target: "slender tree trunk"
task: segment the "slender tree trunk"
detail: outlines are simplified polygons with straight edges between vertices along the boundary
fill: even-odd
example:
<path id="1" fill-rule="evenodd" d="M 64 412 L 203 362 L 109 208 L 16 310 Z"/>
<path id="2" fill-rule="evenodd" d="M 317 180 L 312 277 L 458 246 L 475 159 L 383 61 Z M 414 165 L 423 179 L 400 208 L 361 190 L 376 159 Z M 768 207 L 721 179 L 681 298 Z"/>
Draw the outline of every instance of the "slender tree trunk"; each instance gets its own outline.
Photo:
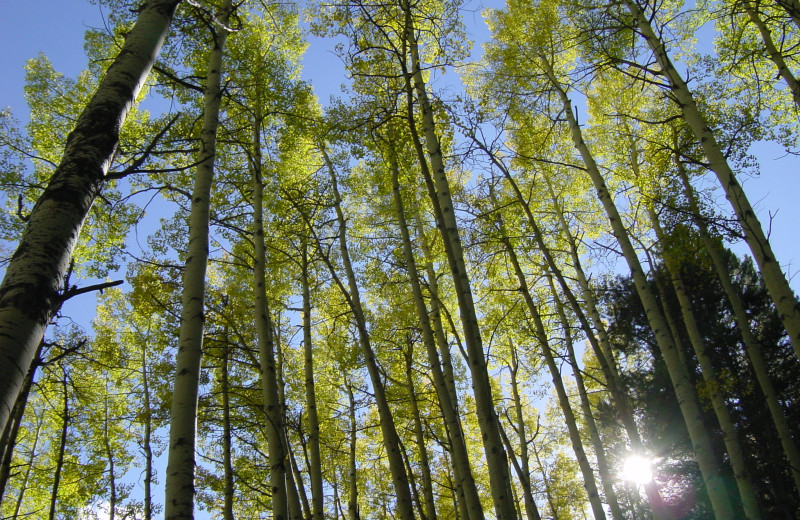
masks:
<path id="1" fill-rule="evenodd" d="M 542 63 L 553 87 L 562 101 L 575 146 L 582 158 L 602 204 L 608 216 L 612 229 L 627 262 L 639 296 L 642 302 L 647 318 L 667 367 L 680 408 L 689 433 L 704 482 L 716 516 L 720 520 L 734 517 L 733 509 L 723 483 L 723 478 L 713 452 L 711 441 L 703 423 L 701 411 L 685 365 L 681 363 L 679 351 L 668 332 L 659 308 L 620 216 L 597 165 L 583 138 L 580 126 L 575 118 L 570 100 L 555 76 L 551 65 L 545 57 L 540 57 Z"/>
<path id="2" fill-rule="evenodd" d="M 586 455 L 573 411 L 559 370 L 555 360 L 555 355 L 551 348 L 547 333 L 538 308 L 532 298 L 526 278 L 522 270 L 512 244 L 508 238 L 501 219 L 498 213 L 497 217 L 502 241 L 508 258 L 514 270 L 519 286 L 519 290 L 525 302 L 529 316 L 535 328 L 535 336 L 540 345 L 545 361 L 548 367 L 569 434 L 570 441 L 583 477 L 584 483 L 595 520 L 605 520 L 606 516 L 595 481 L 594 472 Z"/>
<path id="3" fill-rule="evenodd" d="M 223 434 L 222 442 L 223 446 L 223 467 L 224 471 L 223 504 L 223 520 L 234 520 L 233 507 L 234 491 L 234 487 L 231 446 L 232 442 L 232 436 L 230 414 L 229 375 L 229 367 L 230 345 L 228 341 L 228 331 L 226 326 L 223 333 L 221 379 Z"/>
<path id="4" fill-rule="evenodd" d="M 42 422 L 38 416 L 36 418 L 36 427 L 34 433 L 33 443 L 31 448 L 27 466 L 26 467 L 25 472 L 19 487 L 19 492 L 16 498 L 14 509 L 14 512 L 11 518 L 15 519 L 21 517 L 20 513 L 26 492 L 28 489 L 28 484 L 36 455 L 36 448 L 37 448 L 42 426 Z"/>
<path id="5" fill-rule="evenodd" d="M 714 171 L 735 213 L 744 233 L 746 241 L 758 265 L 766 286 L 777 308 L 784 326 L 792 342 L 796 355 L 800 358 L 800 305 L 786 278 L 757 217 L 755 212 L 729 164 L 724 152 L 718 143 L 711 126 L 702 114 L 694 99 L 693 95 L 683 78 L 674 66 L 663 43 L 656 34 L 642 8 L 632 0 L 623 0 L 633 16 L 639 32 L 645 39 L 656 58 L 671 87 L 670 94 L 679 106 L 684 119 L 695 135 L 706 156 L 710 169 Z"/>
<path id="6" fill-rule="evenodd" d="M 568 357 L 579 393 L 580 405 L 593 447 L 595 452 L 600 480 L 613 520 L 624 520 L 617 498 L 617 494 L 613 487 L 613 478 L 610 466 L 606 457 L 604 448 L 593 414 L 582 372 L 578 362 L 573 343 L 569 323 L 561 301 L 551 276 L 547 276 L 550 286 L 556 310 L 562 325 Z"/>
<path id="7" fill-rule="evenodd" d="M 750 0 L 743 0 L 744 4 L 744 8 L 750 21 L 755 25 L 760 34 L 766 50 L 768 58 L 776 65 L 778 74 L 786 83 L 798 108 L 800 108 L 800 83 L 794 75 L 785 60 L 783 55 L 776 46 L 769 29 L 757 10 L 757 3 Z"/>
<path id="8" fill-rule="evenodd" d="M 267 419 L 266 430 L 270 471 L 273 516 L 275 520 L 287 520 L 289 513 L 289 499 L 287 495 L 287 480 L 286 455 L 284 451 L 282 438 L 284 433 L 282 412 L 278 392 L 278 382 L 272 321 L 267 301 L 265 282 L 266 260 L 266 250 L 264 240 L 263 215 L 263 184 L 261 167 L 260 146 L 261 119 L 258 113 L 254 122 L 253 196 L 254 230 L 254 294 L 255 300 L 254 311 L 260 362 L 263 405 Z"/>
<path id="9" fill-rule="evenodd" d="M 150 0 L 145 3 L 118 56 L 106 72 L 95 93 L 78 119 L 67 140 L 61 162 L 54 172 L 46 189 L 32 210 L 16 251 L 8 264 L 0 290 L 0 431 L 4 430 L 36 351 L 54 311 L 60 304 L 59 291 L 84 221 L 95 198 L 103 186 L 107 170 L 116 151 L 120 129 L 161 47 L 179 0 Z"/>
<path id="10" fill-rule="evenodd" d="M 287 504 L 290 520 L 302 520 L 311 515 L 305 515 L 302 507 L 303 503 L 307 512 L 309 509 L 303 486 L 302 478 L 296 468 L 296 462 L 289 443 L 286 414 L 285 386 L 283 372 L 284 360 L 279 325 L 276 325 L 273 334 L 276 357 L 276 370 L 278 401 L 281 418 L 281 440 L 286 469 Z M 280 323 L 280 314 L 277 321 Z"/>
<path id="11" fill-rule="evenodd" d="M 530 467 L 529 442 L 525 421 L 522 401 L 520 396 L 518 376 L 519 372 L 519 366 L 516 348 L 511 346 L 511 363 L 509 367 L 511 378 L 511 394 L 515 411 L 516 432 L 519 440 L 519 462 L 517 462 L 515 454 L 509 441 L 507 447 L 522 487 L 526 513 L 528 520 L 542 520 L 533 496 Z"/>
<path id="12" fill-rule="evenodd" d="M 352 385 L 348 382 L 346 386 L 349 400 L 349 420 L 350 424 L 349 441 L 348 490 L 348 514 L 350 520 L 360 520 L 360 515 L 358 501 L 357 468 L 356 465 L 357 442 L 357 428 L 355 408 L 355 402 Z"/>
<path id="13" fill-rule="evenodd" d="M 419 409 L 417 402 L 417 396 L 414 388 L 413 371 L 413 342 L 409 336 L 407 343 L 408 347 L 404 353 L 406 382 L 409 392 L 409 400 L 410 409 L 414 424 L 414 431 L 415 437 L 418 447 L 424 499 L 424 508 L 426 520 L 436 520 L 435 500 L 433 490 L 433 480 L 431 476 L 431 470 Z"/>
<path id="14" fill-rule="evenodd" d="M 396 497 L 396 511 L 401 520 L 413 520 L 414 516 L 412 499 L 407 475 L 401 452 L 402 448 L 388 401 L 375 354 L 371 346 L 369 333 L 357 283 L 347 247 L 347 230 L 346 221 L 341 208 L 341 200 L 334 166 L 323 147 L 322 153 L 329 170 L 334 199 L 334 205 L 339 225 L 339 240 L 342 260 L 347 276 L 348 290 L 341 283 L 340 287 L 353 313 L 359 335 L 359 342 L 372 386 L 380 420 L 380 424 Z M 333 275 L 335 270 L 329 265 Z"/>
<path id="15" fill-rule="evenodd" d="M 217 143 L 217 131 L 222 95 L 221 86 L 223 54 L 228 31 L 225 27 L 217 27 L 209 58 L 203 104 L 203 121 L 200 151 L 192 197 L 189 231 L 188 253 L 183 275 L 183 291 L 178 353 L 176 359 L 175 379 L 170 418 L 170 437 L 165 489 L 165 520 L 184 520 L 194 518 L 195 445 L 199 379 L 201 366 L 204 320 L 205 281 L 208 257 L 210 202 Z M 216 18 L 226 27 L 232 9 L 230 0 L 226 0 Z"/>
<path id="16" fill-rule="evenodd" d="M 405 261 L 423 340 L 441 411 L 444 417 L 451 444 L 454 466 L 457 466 L 458 485 L 462 490 L 471 519 L 478 520 L 484 518 L 479 495 L 472 474 L 469 462 L 469 456 L 464 438 L 457 407 L 453 399 L 454 391 L 450 391 L 437 353 L 435 335 L 424 299 L 406 218 L 399 181 L 399 170 L 393 150 L 390 150 L 390 160 L 395 208 L 402 241 Z M 442 335 L 443 350 L 450 351 Z M 437 308 L 438 314 L 438 303 L 434 303 Z"/>
<path id="17" fill-rule="evenodd" d="M 408 98 L 409 124 L 419 159 L 447 256 L 455 287 L 468 355 L 468 360 L 479 425 L 488 468 L 491 491 L 496 514 L 498 520 L 509 520 L 518 518 L 513 502 L 509 467 L 502 439 L 498 418 L 494 408 L 494 402 L 477 314 L 475 308 L 451 195 L 440 144 L 436 131 L 432 107 L 428 98 L 427 89 L 422 71 L 410 4 L 404 4 L 405 20 L 404 38 L 411 58 L 411 71 L 405 73 Z M 422 122 L 422 135 L 425 141 L 425 154 L 421 154 L 420 136 L 416 132 L 414 120 L 414 93 L 421 112 Z M 430 160 L 430 170 L 426 164 Z"/>
<path id="18" fill-rule="evenodd" d="M 2 461 L 0 461 L 0 503 L 4 496 L 6 488 L 10 475 L 14 452 L 20 428 L 23 420 L 35 374 L 42 361 L 41 357 L 44 344 L 43 339 L 39 345 L 13 409 L 11 421 L 7 423 L 0 441 L 0 447 L 2 450 Z"/>
<path id="19" fill-rule="evenodd" d="M 557 505 L 554 500 L 549 478 L 545 467 L 541 460 L 538 452 L 534 446 L 533 450 L 539 469 L 541 473 L 545 489 L 545 493 L 550 510 L 552 519 L 555 520 L 559 520 Z"/>
<path id="20" fill-rule="evenodd" d="M 595 335 L 586 333 L 597 359 L 605 358 L 605 363 L 601 362 L 600 366 L 613 399 L 615 407 L 631 443 L 632 452 L 639 456 L 644 456 L 645 452 L 639 431 L 619 374 L 612 349 L 605 326 L 599 312 L 587 278 L 581 264 L 578 248 L 549 179 L 545 175 L 545 180 L 555 208 L 562 234 L 567 242 L 580 291 L 580 295 L 591 318 L 597 340 L 593 341 Z M 671 520 L 672 516 L 666 508 L 654 478 L 644 485 L 654 520 Z M 573 308 L 579 308 L 577 301 L 569 298 Z M 574 311 L 579 315 L 581 311 Z"/>
<path id="21" fill-rule="evenodd" d="M 689 202 L 692 215 L 706 249 L 710 255 L 719 279 L 733 310 L 746 350 L 758 382 L 763 393 L 785 455 L 788 460 L 796 489 L 800 493 L 800 452 L 793 438 L 777 393 L 773 385 L 765 362 L 762 355 L 760 346 L 752 331 L 748 317 L 739 293 L 734 286 L 719 246 L 712 238 L 701 214 L 695 193 L 689 182 L 688 177 L 679 162 L 678 167 L 685 194 Z"/>
<path id="22" fill-rule="evenodd" d="M 584 287 L 582 294 L 589 308 L 595 327 L 598 332 L 597 337 L 582 307 L 575 296 L 559 266 L 554 259 L 535 218 L 519 186 L 509 170 L 483 143 L 473 138 L 477 146 L 483 150 L 503 174 L 513 190 L 517 199 L 525 214 L 535 240 L 551 272 L 558 281 L 574 312 L 600 365 L 617 409 L 632 442 L 634 450 L 640 454 L 644 452 L 633 415 L 616 368 L 612 351 L 604 326 L 592 298 L 584 275 Z M 669 520 L 670 516 L 661 499 L 655 481 L 650 481 L 645 487 L 655 520 Z M 559 221 L 571 244 L 572 256 L 580 278 L 582 274 L 575 244 L 563 215 L 563 211 L 557 208 Z M 555 196 L 546 174 L 545 178 L 555 203 Z"/>
<path id="23" fill-rule="evenodd" d="M 144 414 L 143 412 L 144 429 L 142 445 L 142 449 L 144 453 L 145 463 L 143 484 L 144 490 L 144 520 L 151 520 L 153 511 L 152 500 L 153 466 L 153 453 L 151 444 L 152 428 L 152 411 L 150 398 L 149 377 L 147 366 L 147 348 L 145 343 L 142 348 L 142 391 Z"/>
<path id="24" fill-rule="evenodd" d="M 117 503 L 118 499 L 117 494 L 115 466 L 114 456 L 109 433 L 110 423 L 108 405 L 108 385 L 106 385 L 106 395 L 104 409 L 104 426 L 103 439 L 104 447 L 108 461 L 109 509 L 108 520 L 115 520 Z"/>
<path id="25" fill-rule="evenodd" d="M 304 372 L 308 428 L 308 443 L 310 462 L 309 468 L 312 496 L 312 520 L 324 520 L 324 501 L 321 458 L 319 440 L 320 430 L 316 400 L 314 365 L 314 354 L 311 331 L 311 299 L 309 281 L 310 276 L 307 245 L 305 239 L 302 244 L 302 265 L 303 321 Z"/>
<path id="26" fill-rule="evenodd" d="M 67 370 L 62 367 L 62 373 L 63 377 L 62 384 L 63 397 L 62 414 L 62 426 L 58 444 L 53 480 L 51 490 L 49 512 L 48 516 L 49 520 L 55 520 L 57 503 L 66 449 L 67 440 L 70 421 L 70 413 Z"/>
<path id="27" fill-rule="evenodd" d="M 308 519 L 312 518 L 312 511 L 310 503 L 309 503 L 302 474 L 298 465 L 296 457 L 291 445 L 286 438 L 286 449 L 293 479 L 294 485 L 296 489 L 300 505 L 302 509 L 301 519 Z"/>
<path id="28" fill-rule="evenodd" d="M 412 496 L 417 510 L 418 518 L 421 520 L 427 520 L 425 513 L 423 500 L 420 497 L 415 475 L 409 459 L 409 455 L 408 451 L 404 449 L 401 453 L 402 453 L 407 473 L 409 477 L 409 483 Z"/>

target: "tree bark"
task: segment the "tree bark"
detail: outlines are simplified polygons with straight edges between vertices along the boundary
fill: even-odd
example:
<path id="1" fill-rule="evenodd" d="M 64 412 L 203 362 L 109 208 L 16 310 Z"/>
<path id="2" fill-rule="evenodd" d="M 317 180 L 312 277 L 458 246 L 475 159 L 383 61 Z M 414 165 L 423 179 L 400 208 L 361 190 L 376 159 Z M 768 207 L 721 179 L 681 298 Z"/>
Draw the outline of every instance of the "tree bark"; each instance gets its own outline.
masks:
<path id="1" fill-rule="evenodd" d="M 759 385 L 763 393 L 772 419 L 778 434 L 784 454 L 788 460 L 796 489 L 800 494 L 800 451 L 794 441 L 776 391 L 773 385 L 757 339 L 756 339 L 750 326 L 750 322 L 739 293 L 734 286 L 722 255 L 720 246 L 712 238 L 701 214 L 694 190 L 691 186 L 688 177 L 679 162 L 678 164 L 679 173 L 692 215 L 706 249 L 712 260 L 715 270 L 733 310 L 742 339 Z"/>
<path id="2" fill-rule="evenodd" d="M 375 354 L 371 346 L 369 333 L 357 283 L 347 245 L 347 230 L 346 221 L 341 208 L 341 200 L 335 170 L 324 147 L 321 150 L 330 174 L 331 184 L 334 196 L 334 205 L 339 225 L 339 240 L 342 262 L 346 272 L 348 288 L 340 283 L 340 288 L 352 311 L 359 335 L 359 342 L 372 386 L 380 420 L 380 424 L 396 497 L 396 512 L 402 520 L 414 520 L 413 504 L 407 475 L 401 452 L 402 448 L 388 401 Z"/>
<path id="3" fill-rule="evenodd" d="M 183 275 L 183 292 L 178 354 L 176 358 L 175 379 L 170 418 L 170 436 L 165 488 L 165 520 L 184 520 L 194 518 L 195 443 L 199 377 L 200 376 L 205 313 L 204 309 L 206 273 L 208 258 L 210 199 L 213 180 L 217 141 L 217 132 L 222 95 L 221 86 L 223 54 L 228 31 L 226 27 L 232 9 L 230 0 L 226 0 L 217 16 L 223 27 L 217 27 L 209 58 L 203 104 L 203 120 L 200 151 L 192 196 L 187 257 Z"/>
<path id="4" fill-rule="evenodd" d="M 595 453 L 600 481 L 604 491 L 606 502 L 609 506 L 612 518 L 616 520 L 624 520 L 617 498 L 617 494 L 613 487 L 613 477 L 593 414 L 582 372 L 578 362 L 573 343 L 569 323 L 561 301 L 551 276 L 547 276 L 550 286 L 556 310 L 562 325 L 569 362 L 572 369 L 579 395 L 581 409 Z"/>
<path id="5" fill-rule="evenodd" d="M 457 407 L 453 400 L 454 391 L 450 391 L 437 352 L 435 335 L 424 299 L 416 261 L 411 243 L 399 181 L 399 168 L 394 154 L 394 150 L 390 150 L 390 165 L 396 214 L 401 235 L 405 261 L 423 340 L 441 411 L 444 417 L 450 441 L 454 466 L 457 466 L 458 485 L 464 495 L 471 520 L 478 520 L 484 518 L 481 503 L 469 463 L 469 456 L 464 438 Z M 450 350 L 445 340 L 444 349 Z"/>
<path id="6" fill-rule="evenodd" d="M 425 517 L 429 520 L 437 520 L 430 464 L 424 436 L 417 398 L 414 386 L 413 373 L 413 342 L 410 337 L 407 342 L 408 347 L 404 353 L 406 382 L 408 387 L 411 412 L 414 424 L 414 432 L 419 452 L 424 504 Z"/>
<path id="7" fill-rule="evenodd" d="M 104 184 L 105 176 L 116 150 L 120 129 L 162 45 L 179 0 L 150 0 L 144 5 L 136 23 L 129 33 L 119 54 L 106 73 L 67 139 L 63 156 L 47 187 L 30 214 L 25 230 L 7 268 L 0 290 L 0 431 L 4 430 L 24 380 L 46 328 L 60 302 L 59 291 L 82 226 L 92 204 Z"/>
<path id="8" fill-rule="evenodd" d="M 320 431 L 316 400 L 314 365 L 314 354 L 311 330 L 311 300 L 309 279 L 310 278 L 307 243 L 304 239 L 302 246 L 302 270 L 303 314 L 302 318 L 304 358 L 304 371 L 308 429 L 308 443 L 310 463 L 309 468 L 312 498 L 312 520 L 324 520 L 324 496 L 322 474 L 322 466 L 319 441 Z"/>
<path id="9" fill-rule="evenodd" d="M 678 300 L 685 328 L 701 369 L 701 373 L 713 408 L 723 434 L 723 439 L 739 492 L 746 517 L 751 520 L 760 520 L 762 516 L 756 495 L 747 471 L 747 465 L 736 430 L 720 390 L 721 386 L 708 354 L 693 312 L 691 304 L 677 266 L 672 259 L 671 252 L 662 249 L 662 256 L 669 274 L 674 292 Z M 666 237 L 651 203 L 647 203 L 647 210 L 658 239 L 663 242 Z"/>
<path id="10" fill-rule="evenodd" d="M 532 298 L 526 278 L 522 270 L 513 247 L 505 231 L 503 223 L 498 213 L 497 218 L 501 236 L 500 237 L 519 284 L 519 290 L 524 300 L 530 318 L 534 326 L 534 335 L 540 346 L 542 354 L 549 369 L 568 431 L 571 444 L 580 469 L 595 520 L 605 520 L 606 516 L 597 487 L 593 470 L 586 455 L 573 411 L 557 365 L 555 361 L 555 355 L 551 348 L 547 333 L 538 308 Z"/>

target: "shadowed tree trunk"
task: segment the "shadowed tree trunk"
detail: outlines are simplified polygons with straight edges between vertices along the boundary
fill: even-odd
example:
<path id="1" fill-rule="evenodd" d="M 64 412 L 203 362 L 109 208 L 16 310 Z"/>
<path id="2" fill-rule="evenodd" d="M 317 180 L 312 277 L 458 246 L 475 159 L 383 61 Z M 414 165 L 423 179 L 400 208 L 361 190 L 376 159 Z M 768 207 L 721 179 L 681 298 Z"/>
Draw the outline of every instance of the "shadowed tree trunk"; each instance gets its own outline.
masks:
<path id="1" fill-rule="evenodd" d="M 64 154 L 47 187 L 32 210 L 16 251 L 8 264 L 0 290 L 0 431 L 4 430 L 46 327 L 59 303 L 59 291 L 70 262 L 81 228 L 95 198 L 101 191 L 108 168 L 116 151 L 120 130 L 160 50 L 179 0 L 150 0 L 144 4 L 135 25 L 128 34 L 120 53 L 109 68 L 67 139 Z"/>

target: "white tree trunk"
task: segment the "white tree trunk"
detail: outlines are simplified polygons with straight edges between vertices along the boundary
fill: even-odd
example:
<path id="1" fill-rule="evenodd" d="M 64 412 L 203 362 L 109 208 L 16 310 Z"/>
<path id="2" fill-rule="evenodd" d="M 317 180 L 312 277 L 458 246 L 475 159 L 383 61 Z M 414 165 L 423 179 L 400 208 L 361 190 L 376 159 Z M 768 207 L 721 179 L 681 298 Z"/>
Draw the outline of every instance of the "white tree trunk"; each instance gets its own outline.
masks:
<path id="1" fill-rule="evenodd" d="M 198 389 L 201 365 L 204 323 L 204 308 L 206 273 L 208 258 L 210 200 L 216 151 L 216 138 L 221 101 L 221 71 L 225 41 L 229 32 L 224 28 L 218 27 L 209 58 L 203 106 L 204 110 L 200 152 L 191 202 L 188 250 L 184 269 L 181 320 L 170 421 L 169 449 L 165 488 L 165 520 L 184 520 L 193 518 L 194 508 L 195 445 Z M 217 18 L 222 24 L 226 24 L 231 10 L 231 1 L 227 0 Z"/>
<path id="2" fill-rule="evenodd" d="M 639 297 L 642 302 L 647 318 L 665 362 L 678 402 L 692 442 L 695 454 L 716 518 L 720 520 L 734 518 L 734 511 L 726 491 L 721 473 L 713 452 L 710 438 L 702 421 L 701 410 L 685 364 L 681 361 L 680 354 L 668 330 L 629 236 L 598 167 L 583 137 L 579 124 L 575 118 L 571 102 L 556 77 L 551 64 L 543 57 L 539 57 L 555 91 L 561 99 L 572 134 L 575 147 L 579 152 L 597 192 L 598 198 L 606 211 L 614 235 L 628 264 Z"/>

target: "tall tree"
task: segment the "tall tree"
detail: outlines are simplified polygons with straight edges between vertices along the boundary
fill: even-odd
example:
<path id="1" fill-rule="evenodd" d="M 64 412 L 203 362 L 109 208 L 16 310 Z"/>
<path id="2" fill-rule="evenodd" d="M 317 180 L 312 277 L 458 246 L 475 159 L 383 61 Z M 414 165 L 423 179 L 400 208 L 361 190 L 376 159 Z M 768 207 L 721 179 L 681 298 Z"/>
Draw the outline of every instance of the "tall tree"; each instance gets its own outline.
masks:
<path id="1" fill-rule="evenodd" d="M 120 52 L 78 120 L 66 144 L 64 154 L 46 189 L 29 216 L 26 228 L 0 287 L 0 420 L 0 430 L 4 429 L 26 374 L 59 298 L 59 287 L 70 262 L 75 244 L 83 223 L 95 198 L 101 191 L 110 161 L 116 150 L 120 128 L 156 58 L 180 0 L 150 0 L 143 7 Z"/>

